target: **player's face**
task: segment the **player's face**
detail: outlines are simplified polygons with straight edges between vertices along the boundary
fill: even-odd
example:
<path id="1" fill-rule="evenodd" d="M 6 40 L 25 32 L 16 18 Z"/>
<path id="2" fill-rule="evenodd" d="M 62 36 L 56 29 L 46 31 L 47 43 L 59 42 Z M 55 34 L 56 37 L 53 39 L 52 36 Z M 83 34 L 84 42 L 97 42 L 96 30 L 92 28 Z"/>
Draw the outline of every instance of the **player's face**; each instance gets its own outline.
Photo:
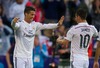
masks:
<path id="1" fill-rule="evenodd" d="M 30 11 L 30 12 L 26 14 L 26 17 L 31 21 L 33 21 L 33 19 L 35 15 L 35 11 Z"/>

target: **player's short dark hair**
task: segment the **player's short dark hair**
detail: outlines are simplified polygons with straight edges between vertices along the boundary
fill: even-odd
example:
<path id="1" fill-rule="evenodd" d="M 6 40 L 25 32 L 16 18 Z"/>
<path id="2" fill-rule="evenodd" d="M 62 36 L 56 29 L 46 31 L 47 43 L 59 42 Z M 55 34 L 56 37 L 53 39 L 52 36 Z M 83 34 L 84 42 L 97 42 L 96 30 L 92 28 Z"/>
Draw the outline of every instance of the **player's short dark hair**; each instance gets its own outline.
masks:
<path id="1" fill-rule="evenodd" d="M 87 11 L 84 9 L 80 8 L 76 11 L 76 15 L 81 17 L 81 19 L 85 20 L 87 16 Z"/>
<path id="2" fill-rule="evenodd" d="M 24 13 L 29 13 L 31 11 L 35 11 L 35 8 L 31 7 L 32 6 L 28 6 L 26 7 L 25 8 Z"/>

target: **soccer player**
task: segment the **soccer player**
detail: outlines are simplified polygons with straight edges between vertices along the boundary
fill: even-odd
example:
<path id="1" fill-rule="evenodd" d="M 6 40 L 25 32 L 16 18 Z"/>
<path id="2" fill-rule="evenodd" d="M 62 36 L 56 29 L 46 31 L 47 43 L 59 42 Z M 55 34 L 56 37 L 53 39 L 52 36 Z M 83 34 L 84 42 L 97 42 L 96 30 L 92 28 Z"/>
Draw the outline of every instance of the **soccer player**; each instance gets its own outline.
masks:
<path id="1" fill-rule="evenodd" d="M 99 34 L 98 37 L 99 35 L 97 47 L 95 55 L 94 63 L 93 68 L 99 68 L 99 64 L 98 60 L 100 55 L 100 32 L 99 30 Z"/>
<path id="2" fill-rule="evenodd" d="M 80 8 L 81 9 L 78 9 L 75 15 L 75 20 L 76 20 L 78 24 L 69 29 L 69 30 L 66 35 L 67 36 L 63 39 L 59 37 L 57 40 L 57 42 L 61 44 L 68 45 L 68 44 L 71 40 L 71 54 L 70 58 L 71 64 L 71 68 L 88 68 L 89 64 L 88 50 L 89 44 L 92 39 L 92 37 L 94 37 L 98 35 L 98 33 L 95 27 L 91 25 L 88 24 L 86 20 L 86 18 L 87 14 L 85 10 Z"/>
<path id="3" fill-rule="evenodd" d="M 61 25 L 62 25 L 64 18 L 64 16 L 62 16 L 60 20 L 59 20 L 57 24 L 46 24 L 42 25 L 41 23 L 38 23 L 34 21 L 32 21 L 34 16 L 35 16 L 35 9 L 32 7 L 26 7 L 24 11 L 25 18 L 23 19 L 25 20 L 19 21 L 19 18 L 14 18 L 12 21 L 11 26 L 13 27 L 15 34 L 15 40 L 16 42 L 14 52 L 14 68 L 33 68 L 32 53 L 33 55 L 32 51 L 34 46 L 33 47 L 34 42 L 33 44 L 35 34 L 37 30 L 46 29 L 53 29 L 59 27 Z"/>

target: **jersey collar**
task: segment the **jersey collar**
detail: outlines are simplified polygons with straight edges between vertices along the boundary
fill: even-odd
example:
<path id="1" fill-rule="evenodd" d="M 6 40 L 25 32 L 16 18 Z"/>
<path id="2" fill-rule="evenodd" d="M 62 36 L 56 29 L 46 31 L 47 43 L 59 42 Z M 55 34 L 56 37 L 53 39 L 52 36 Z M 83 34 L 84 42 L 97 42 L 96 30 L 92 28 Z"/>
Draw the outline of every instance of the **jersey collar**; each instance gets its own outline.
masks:
<path id="1" fill-rule="evenodd" d="M 28 25 L 32 24 L 31 23 L 27 23 L 24 19 L 23 22 Z"/>
<path id="2" fill-rule="evenodd" d="M 80 25 L 83 24 L 89 24 L 86 22 L 77 23 Z"/>

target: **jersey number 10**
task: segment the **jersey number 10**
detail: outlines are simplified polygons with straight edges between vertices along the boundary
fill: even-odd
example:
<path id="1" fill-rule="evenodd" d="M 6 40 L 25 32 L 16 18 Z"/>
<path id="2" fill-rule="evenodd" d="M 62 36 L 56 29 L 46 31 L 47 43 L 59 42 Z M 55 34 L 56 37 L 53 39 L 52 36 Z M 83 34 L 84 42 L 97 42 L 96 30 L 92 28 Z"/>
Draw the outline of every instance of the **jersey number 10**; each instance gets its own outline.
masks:
<path id="1" fill-rule="evenodd" d="M 87 48 L 88 45 L 90 40 L 90 35 L 89 34 L 83 35 L 80 34 L 80 48 Z"/>

